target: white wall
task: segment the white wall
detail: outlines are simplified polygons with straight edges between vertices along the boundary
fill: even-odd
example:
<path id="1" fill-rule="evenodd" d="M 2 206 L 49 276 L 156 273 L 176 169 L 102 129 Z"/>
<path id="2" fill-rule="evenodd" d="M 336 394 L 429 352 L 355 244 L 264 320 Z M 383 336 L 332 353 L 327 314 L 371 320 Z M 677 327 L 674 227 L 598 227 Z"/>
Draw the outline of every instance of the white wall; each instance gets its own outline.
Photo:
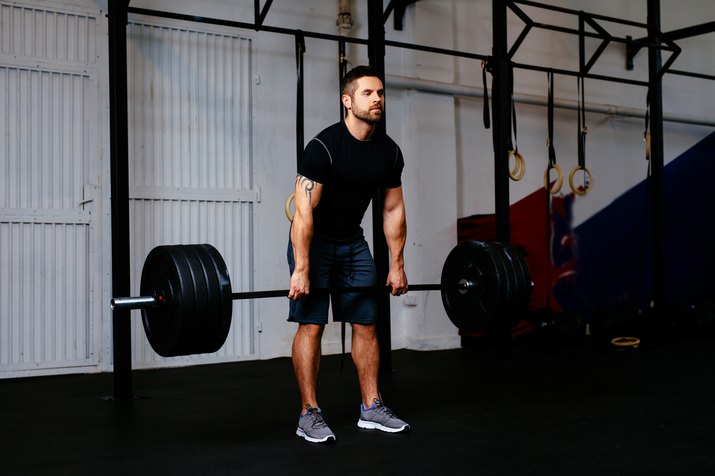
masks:
<path id="1" fill-rule="evenodd" d="M 482 99 L 395 89 L 388 84 L 387 109 L 388 131 L 402 147 L 407 161 L 404 183 L 408 220 L 407 270 L 411 283 L 438 281 L 446 255 L 456 243 L 456 219 L 467 215 L 494 212 L 492 133 L 482 127 Z M 289 224 L 283 213 L 284 201 L 292 189 L 295 172 L 295 107 L 296 71 L 293 36 L 245 30 L 253 45 L 253 148 L 256 186 L 260 188 L 260 200 L 255 207 L 254 283 L 256 289 L 287 288 L 288 276 L 285 254 Z M 575 226 L 645 177 L 641 120 L 588 114 L 587 163 L 593 174 L 593 191 L 575 203 Z M 486 55 L 491 54 L 491 0 L 421 0 L 407 9 L 404 31 L 393 31 L 391 18 L 385 28 L 389 39 L 470 51 Z M 448 348 L 458 345 L 457 333 L 443 311 L 439 293 L 415 293 L 392 301 L 393 348 Z M 305 59 L 305 140 L 338 119 L 337 44 L 308 38 Z M 481 89 L 480 61 L 388 48 L 386 60 L 388 74 Z M 511 201 L 516 201 L 542 186 L 546 155 L 546 108 L 521 104 L 517 106 L 519 148 L 526 158 L 527 170 L 523 181 L 511 183 Z M 274 1 L 265 24 L 336 34 L 337 0 Z M 664 84 L 664 113 L 710 120 L 715 100 L 715 82 L 666 74 Z M 263 358 L 289 355 L 294 325 L 287 323 L 287 300 L 266 298 L 255 304 L 255 319 L 259 329 L 257 356 Z M 514 58 L 519 62 L 569 69 L 578 67 L 578 42 L 574 37 L 534 30 Z M 198 2 L 161 0 L 134 0 L 132 6 L 244 21 L 253 21 L 253 0 L 218 0 Z M 645 103 L 645 88 L 602 81 L 586 80 L 587 104 L 642 109 Z M 708 0 L 661 0 L 663 31 L 714 20 L 715 4 Z M 645 22 L 645 0 L 629 1 L 550 0 L 550 4 Z M 715 69 L 712 34 L 679 42 L 684 52 L 672 67 L 712 74 Z M 557 159 L 566 173 L 576 164 L 576 111 L 557 110 L 555 123 Z M 647 52 L 638 53 L 635 71 L 626 71 L 624 47 L 613 43 L 594 68 L 595 73 L 644 80 L 647 76 Z M 665 123 L 665 160 L 670 160 L 712 131 L 711 127 Z M 517 69 L 515 93 L 546 98 L 546 74 Z M 556 76 L 556 101 L 573 102 L 576 98 L 576 78 Z M 353 36 L 367 37 L 366 2 L 353 0 Z M 578 27 L 574 17 L 547 14 L 523 7 L 536 20 Z M 331 324 L 324 339 L 324 353 L 339 352 L 339 328 Z M 645 36 L 645 32 L 608 23 L 602 25 L 615 35 Z M 354 65 L 367 62 L 365 47 L 347 46 Z M 73 8 L 85 7 L 106 11 L 106 1 L 73 0 Z M 523 24 L 510 13 L 509 37 L 514 40 Z M 102 214 L 108 235 L 109 190 L 105 188 Z M 109 273 L 97 273 L 104 279 L 102 300 L 109 302 Z M 365 235 L 372 236 L 368 210 Z M 109 309 L 103 308 L 102 322 L 109 322 Z M 109 327 L 102 328 L 108 343 Z M 102 85 L 109 83 L 105 71 Z"/>

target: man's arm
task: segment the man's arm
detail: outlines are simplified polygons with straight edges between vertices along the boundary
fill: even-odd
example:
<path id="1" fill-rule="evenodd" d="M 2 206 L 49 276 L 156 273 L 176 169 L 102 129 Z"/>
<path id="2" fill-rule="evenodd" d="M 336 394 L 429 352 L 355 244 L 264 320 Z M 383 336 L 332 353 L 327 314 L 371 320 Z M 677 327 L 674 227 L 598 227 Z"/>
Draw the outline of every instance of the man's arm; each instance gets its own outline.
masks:
<path id="1" fill-rule="evenodd" d="M 309 258 L 310 246 L 313 235 L 313 210 L 320 200 L 323 185 L 298 174 L 295 181 L 295 195 L 294 204 L 295 210 L 291 230 L 291 239 L 295 261 L 295 268 L 290 281 L 290 289 L 288 297 L 292 299 L 301 299 L 310 291 L 309 273 L 310 267 Z"/>
<path id="2" fill-rule="evenodd" d="M 385 198 L 383 210 L 383 228 L 390 254 L 390 267 L 387 280 L 387 284 L 392 286 L 392 295 L 395 296 L 406 293 L 408 288 L 407 277 L 404 268 L 404 248 L 406 240 L 407 227 L 406 226 L 406 218 L 402 187 L 390 188 L 385 190 Z"/>

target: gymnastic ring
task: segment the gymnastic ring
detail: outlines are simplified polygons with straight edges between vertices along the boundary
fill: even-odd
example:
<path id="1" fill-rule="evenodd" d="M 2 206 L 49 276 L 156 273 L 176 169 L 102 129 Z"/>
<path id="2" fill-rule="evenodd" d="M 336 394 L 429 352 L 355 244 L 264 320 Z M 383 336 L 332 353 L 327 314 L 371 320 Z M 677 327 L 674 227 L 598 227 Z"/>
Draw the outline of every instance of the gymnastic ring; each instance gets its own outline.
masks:
<path id="1" fill-rule="evenodd" d="M 552 166 L 550 163 L 545 172 L 544 177 L 544 188 L 551 194 L 555 194 L 559 192 L 562 186 L 563 182 L 563 176 L 561 168 L 558 164 L 554 163 Z M 554 187 L 550 187 L 550 171 L 553 169 L 557 170 L 558 178 Z"/>
<path id="2" fill-rule="evenodd" d="M 640 339 L 636 337 L 616 337 L 611 340 L 611 344 L 617 347 L 622 347 L 637 348 L 640 343 Z"/>
<path id="3" fill-rule="evenodd" d="M 583 196 L 592 188 L 592 175 L 589 169 L 585 165 L 581 166 L 577 165 L 571 171 L 569 175 L 569 184 L 571 189 L 575 194 Z M 583 170 L 588 177 L 584 182 L 584 188 L 577 188 L 574 184 L 573 179 L 575 174 L 578 170 Z"/>
<path id="4" fill-rule="evenodd" d="M 517 181 L 521 180 L 525 173 L 525 162 L 523 156 L 517 151 L 519 150 L 511 149 L 509 151 L 509 159 L 514 155 L 515 161 L 514 168 L 510 170 L 509 175 L 512 180 Z"/>
<path id="5" fill-rule="evenodd" d="M 288 220 L 291 222 L 293 221 L 293 215 L 291 212 L 290 203 L 294 200 L 295 196 L 295 192 L 292 192 L 287 198 L 285 202 L 284 208 L 285 214 Z"/>

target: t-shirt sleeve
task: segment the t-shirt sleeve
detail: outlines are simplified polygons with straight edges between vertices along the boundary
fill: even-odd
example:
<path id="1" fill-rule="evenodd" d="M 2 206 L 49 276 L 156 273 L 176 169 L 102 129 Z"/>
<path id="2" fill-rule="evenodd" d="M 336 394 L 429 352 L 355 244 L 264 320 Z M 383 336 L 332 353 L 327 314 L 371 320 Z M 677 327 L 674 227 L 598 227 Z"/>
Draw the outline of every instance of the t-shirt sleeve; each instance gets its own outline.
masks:
<path id="1" fill-rule="evenodd" d="M 306 145 L 303 157 L 300 162 L 298 168 L 298 174 L 322 184 L 326 184 L 330 175 L 331 162 L 329 153 L 322 141 L 315 138 Z"/>
<path id="2" fill-rule="evenodd" d="M 396 152 L 394 163 L 392 171 L 385 182 L 385 188 L 397 188 L 402 185 L 401 178 L 402 173 L 404 168 L 404 159 L 400 147 L 395 144 Z"/>

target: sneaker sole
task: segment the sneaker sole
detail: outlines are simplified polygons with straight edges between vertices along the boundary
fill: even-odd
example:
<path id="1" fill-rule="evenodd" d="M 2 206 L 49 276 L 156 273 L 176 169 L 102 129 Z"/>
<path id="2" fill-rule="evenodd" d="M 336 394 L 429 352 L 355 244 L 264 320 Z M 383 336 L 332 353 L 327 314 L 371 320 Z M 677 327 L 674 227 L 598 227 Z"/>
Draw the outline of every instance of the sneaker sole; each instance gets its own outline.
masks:
<path id="1" fill-rule="evenodd" d="M 301 437 L 310 442 L 317 443 L 323 443 L 331 441 L 329 440 L 336 441 L 336 439 L 334 435 L 329 435 L 321 439 L 311 437 L 305 433 L 302 429 L 298 428 L 297 427 L 296 434 L 296 435 Z"/>
<path id="2" fill-rule="evenodd" d="M 363 420 L 359 420 L 357 425 L 361 428 L 366 429 L 377 429 L 385 432 L 392 433 L 398 433 L 410 428 L 409 423 L 403 426 L 398 428 L 390 428 L 378 423 Z"/>

